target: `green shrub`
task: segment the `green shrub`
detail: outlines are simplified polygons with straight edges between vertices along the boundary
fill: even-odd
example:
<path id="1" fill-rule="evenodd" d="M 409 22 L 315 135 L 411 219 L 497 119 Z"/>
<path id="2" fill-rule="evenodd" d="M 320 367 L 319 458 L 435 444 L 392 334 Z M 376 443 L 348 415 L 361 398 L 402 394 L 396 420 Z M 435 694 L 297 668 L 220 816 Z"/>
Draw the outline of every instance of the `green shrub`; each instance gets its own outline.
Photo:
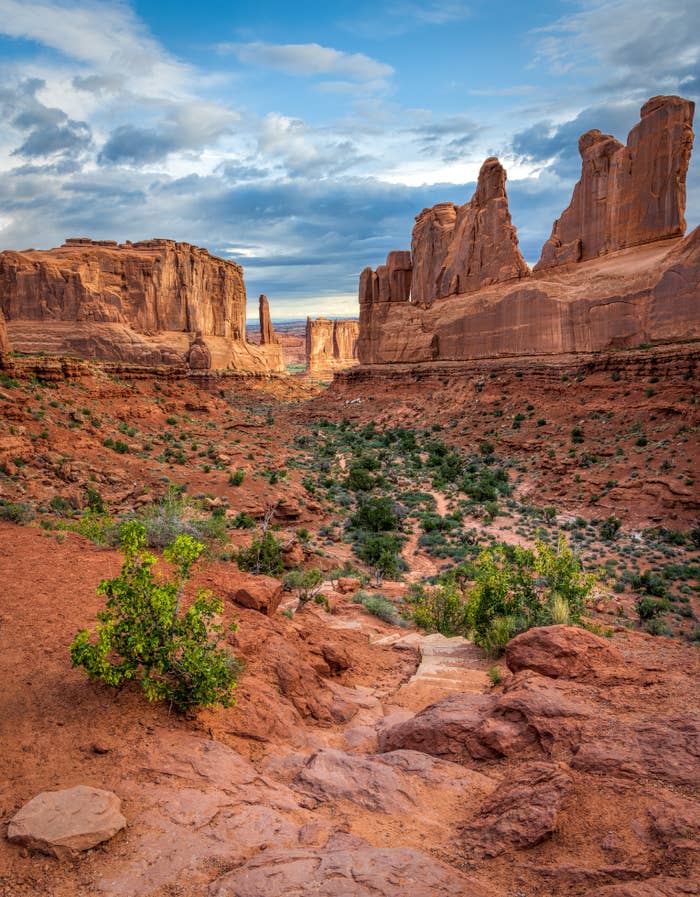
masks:
<path id="1" fill-rule="evenodd" d="M 0 499 L 0 520 L 18 524 L 27 524 L 33 520 L 35 516 L 35 511 L 31 504 L 23 502 L 11 502 Z"/>
<path id="2" fill-rule="evenodd" d="M 68 524 L 68 529 L 77 533 L 97 545 L 106 545 L 110 544 L 114 541 L 115 525 L 113 518 L 106 514 L 101 514 L 88 509 L 76 520 Z"/>
<path id="3" fill-rule="evenodd" d="M 621 521 L 614 516 L 608 516 L 600 525 L 599 531 L 602 538 L 607 541 L 612 541 L 616 539 L 621 526 Z"/>
<path id="4" fill-rule="evenodd" d="M 385 578 L 397 577 L 401 569 L 399 554 L 400 544 L 397 537 L 386 534 L 373 534 L 366 537 L 356 549 L 357 556 L 370 566 L 378 584 Z"/>
<path id="5" fill-rule="evenodd" d="M 419 626 L 429 632 L 438 632 L 446 636 L 466 635 L 468 630 L 467 605 L 464 593 L 454 581 L 430 587 L 415 583 L 411 585 L 407 602 L 409 607 L 408 616 Z"/>
<path id="6" fill-rule="evenodd" d="M 316 568 L 306 570 L 300 569 L 290 571 L 284 578 L 283 585 L 286 590 L 291 590 L 295 589 L 299 590 L 299 597 L 300 601 L 305 602 L 316 597 L 324 581 L 323 573 L 320 569 Z"/>
<path id="7" fill-rule="evenodd" d="M 232 525 L 234 529 L 254 529 L 256 524 L 255 518 L 245 512 L 240 512 L 232 519 Z"/>
<path id="8" fill-rule="evenodd" d="M 634 603 L 635 610 L 641 622 L 647 622 L 652 620 L 669 610 L 670 605 L 667 599 L 663 598 L 656 598 L 649 596 L 642 596 Z"/>
<path id="9" fill-rule="evenodd" d="M 389 497 L 371 498 L 362 503 L 349 522 L 349 528 L 373 533 L 381 533 L 395 530 L 398 526 L 398 520 L 393 501 Z"/>
<path id="10" fill-rule="evenodd" d="M 258 575 L 263 574 L 273 576 L 281 574 L 285 568 L 282 555 L 282 543 L 268 530 L 254 538 L 249 548 L 241 548 L 233 555 L 240 569 Z"/>
<path id="11" fill-rule="evenodd" d="M 93 512 L 98 514 L 102 514 L 106 513 L 107 509 L 106 505 L 99 491 L 88 484 L 86 487 L 87 505 L 88 509 Z"/>
<path id="12" fill-rule="evenodd" d="M 91 679 L 99 679 L 111 686 L 119 686 L 132 679 L 138 679 L 149 701 L 166 700 L 179 711 L 219 704 L 230 706 L 235 702 L 234 693 L 240 666 L 232 655 L 220 645 L 224 628 L 216 619 L 223 609 L 223 601 L 202 590 L 184 614 L 180 612 L 183 589 L 204 546 L 187 535 L 180 535 L 165 551 L 164 556 L 175 568 L 170 578 L 156 578 L 152 570 L 157 558 L 146 551 L 147 538 L 145 526 L 133 520 L 121 529 L 121 547 L 124 553 L 124 562 L 119 576 L 100 582 L 98 593 L 107 596 L 106 608 L 99 613 L 95 641 L 88 629 L 79 630 L 71 646 L 70 653 L 73 666 L 84 667 Z"/>
<path id="13" fill-rule="evenodd" d="M 360 590 L 353 599 L 354 603 L 361 604 L 365 609 L 369 613 L 388 623 L 399 624 L 401 622 L 397 615 L 395 606 L 381 594 L 369 594 Z"/>

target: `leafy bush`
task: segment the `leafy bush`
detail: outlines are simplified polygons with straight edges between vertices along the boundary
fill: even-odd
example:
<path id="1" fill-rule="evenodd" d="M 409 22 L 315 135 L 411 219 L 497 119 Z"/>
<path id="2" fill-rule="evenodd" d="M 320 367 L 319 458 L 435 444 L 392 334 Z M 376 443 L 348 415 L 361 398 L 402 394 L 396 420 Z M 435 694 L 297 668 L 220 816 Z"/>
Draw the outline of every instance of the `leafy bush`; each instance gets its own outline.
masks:
<path id="1" fill-rule="evenodd" d="M 224 626 L 215 619 L 223 611 L 223 601 L 202 590 L 184 614 L 180 612 L 183 591 L 194 564 L 203 550 L 203 545 L 187 535 L 179 535 L 163 554 L 175 569 L 169 579 L 155 578 L 153 570 L 157 558 L 146 551 L 147 533 L 142 523 L 132 521 L 122 526 L 121 545 L 124 555 L 124 562 L 119 576 L 100 582 L 98 593 L 107 596 L 106 608 L 98 614 L 98 624 L 95 641 L 87 628 L 76 633 L 70 652 L 73 666 L 84 667 L 91 679 L 99 679 L 111 686 L 119 686 L 132 679 L 138 679 L 149 701 L 167 700 L 179 711 L 218 704 L 229 707 L 235 702 L 234 693 L 240 665 L 225 648 L 220 647 Z"/>
<path id="2" fill-rule="evenodd" d="M 234 529 L 254 529 L 256 524 L 255 518 L 245 512 L 240 512 L 232 519 L 232 525 Z"/>
<path id="3" fill-rule="evenodd" d="M 446 636 L 465 635 L 468 629 L 467 614 L 467 603 L 463 590 L 454 582 L 448 582 L 430 588 L 416 582 L 410 586 L 407 602 L 409 606 L 409 616 L 419 626 L 430 632 L 438 632 Z"/>
<path id="4" fill-rule="evenodd" d="M 465 573 L 474 581 L 472 586 L 467 585 L 466 578 L 446 577 L 441 585 L 447 590 L 434 593 L 435 597 L 418 603 L 418 617 L 415 616 L 415 603 L 412 616 L 420 625 L 432 627 L 447 634 L 470 632 L 476 643 L 493 656 L 499 655 L 513 636 L 532 627 L 559 622 L 580 622 L 585 603 L 593 588 L 595 577 L 583 573 L 581 562 L 568 545 L 561 533 L 556 548 L 538 540 L 534 551 L 512 546 L 502 546 L 482 551 L 473 565 L 465 565 Z"/>
<path id="5" fill-rule="evenodd" d="M 264 574 L 274 576 L 281 574 L 285 568 L 282 555 L 282 543 L 267 529 L 260 535 L 254 538 L 249 548 L 242 548 L 233 554 L 240 569 L 257 575 Z"/>
<path id="6" fill-rule="evenodd" d="M 357 556 L 370 566 L 378 584 L 385 578 L 395 577 L 400 573 L 401 567 L 399 555 L 400 543 L 397 537 L 386 534 L 374 534 L 366 537 L 356 549 Z"/>
<path id="7" fill-rule="evenodd" d="M 144 506 L 138 513 L 137 519 L 146 528 L 147 544 L 151 547 L 161 549 L 172 543 L 178 535 L 188 535 L 199 541 L 222 544 L 227 538 L 225 517 L 218 516 L 203 517 L 190 500 L 183 496 L 177 488 L 169 488 L 159 503 Z"/>
<path id="8" fill-rule="evenodd" d="M 88 509 L 93 512 L 99 514 L 104 514 L 107 510 L 106 504 L 103 499 L 99 491 L 88 484 L 86 487 L 87 505 Z"/>
<path id="9" fill-rule="evenodd" d="M 607 541 L 612 541 L 617 538 L 618 533 L 621 526 L 621 521 L 614 516 L 610 516 L 601 523 L 599 530 L 602 538 Z"/>
<path id="10" fill-rule="evenodd" d="M 670 606 L 668 600 L 664 598 L 656 598 L 649 596 L 641 596 L 635 603 L 635 610 L 641 622 L 649 622 L 668 610 Z"/>
<path id="11" fill-rule="evenodd" d="M 399 624 L 401 622 L 397 615 L 395 606 L 381 594 L 369 594 L 360 590 L 353 599 L 354 602 L 362 605 L 365 609 L 369 613 L 388 623 Z"/>
<path id="12" fill-rule="evenodd" d="M 26 524 L 32 521 L 35 516 L 34 508 L 29 503 L 21 502 L 11 502 L 0 499 L 0 520 L 20 524 Z"/>
<path id="13" fill-rule="evenodd" d="M 299 589 L 299 599 L 304 602 L 316 597 L 324 580 L 323 574 L 321 570 L 316 568 L 305 570 L 299 569 L 290 571 L 285 577 L 283 583 L 285 590 Z"/>
<path id="14" fill-rule="evenodd" d="M 395 530 L 399 524 L 393 501 L 387 497 L 371 498 L 362 503 L 349 522 L 349 527 L 353 529 L 362 530 L 372 533 L 381 533 Z"/>

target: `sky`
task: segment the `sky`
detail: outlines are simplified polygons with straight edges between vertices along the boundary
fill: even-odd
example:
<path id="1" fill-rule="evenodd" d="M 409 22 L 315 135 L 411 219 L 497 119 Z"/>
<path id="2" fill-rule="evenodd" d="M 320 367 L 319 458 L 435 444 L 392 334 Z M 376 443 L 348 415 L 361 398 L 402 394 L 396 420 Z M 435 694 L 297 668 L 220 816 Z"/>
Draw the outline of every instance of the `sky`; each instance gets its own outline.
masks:
<path id="1" fill-rule="evenodd" d="M 71 235 L 123 241 L 162 237 L 193 243 L 244 265 L 250 315 L 255 314 L 259 292 L 268 294 L 274 318 L 357 314 L 357 279 L 362 268 L 382 264 L 389 250 L 408 248 L 415 215 L 439 201 L 469 201 L 482 160 L 496 154 L 507 169 L 510 209 L 526 261 L 534 263 L 580 172 L 577 137 L 594 126 L 624 141 L 646 98 L 673 93 L 700 100 L 700 0 L 506 0 L 498 4 L 476 0 L 290 2 L 286 0 L 119 2 L 87 0 L 0 0 L 0 249 L 51 248 Z M 695 158 L 688 175 L 688 226 L 700 224 L 700 162 Z"/>

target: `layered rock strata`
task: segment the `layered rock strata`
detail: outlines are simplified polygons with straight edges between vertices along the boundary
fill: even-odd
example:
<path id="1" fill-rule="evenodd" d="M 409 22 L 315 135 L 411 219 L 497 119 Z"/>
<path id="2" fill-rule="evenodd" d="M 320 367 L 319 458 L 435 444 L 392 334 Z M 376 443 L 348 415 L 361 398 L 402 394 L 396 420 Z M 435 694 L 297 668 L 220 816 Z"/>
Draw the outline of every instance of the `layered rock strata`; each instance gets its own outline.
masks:
<path id="1" fill-rule="evenodd" d="M 659 96 L 649 100 L 641 109 L 641 120 L 629 133 L 626 145 L 596 129 L 586 132 L 579 140 L 579 150 L 582 160 L 581 177 L 574 189 L 571 203 L 554 224 L 551 236 L 545 244 L 535 270 L 593 258 L 609 252 L 666 238 L 682 236 L 685 230 L 685 180 L 692 149 L 694 103 L 680 98 Z"/>
<path id="2" fill-rule="evenodd" d="M 9 354 L 11 350 L 6 324 L 2 311 L 0 309 L 0 356 Z"/>
<path id="3" fill-rule="evenodd" d="M 260 333 L 260 339 L 261 345 L 267 345 L 278 344 L 279 341 L 275 333 L 271 318 L 269 304 L 266 294 L 261 294 L 259 298 L 259 311 Z"/>
<path id="4" fill-rule="evenodd" d="M 306 354 L 307 372 L 317 374 L 328 373 L 357 364 L 357 344 L 359 329 L 358 320 L 332 320 L 321 318 L 315 319 L 307 318 L 306 331 Z"/>
<path id="5" fill-rule="evenodd" d="M 284 361 L 280 347 L 254 347 L 245 341 L 246 296 L 242 268 L 235 263 L 211 256 L 205 249 L 169 240 L 150 240 L 132 244 L 73 238 L 57 249 L 0 252 L 0 311 L 4 312 L 12 345 L 19 351 L 77 355 L 89 358 L 136 363 L 184 365 L 192 358 L 196 367 L 229 368 L 259 372 L 284 371 Z"/>
<path id="6" fill-rule="evenodd" d="M 693 340 L 700 337 L 700 230 L 683 239 L 686 173 L 692 142 L 693 103 L 677 97 L 656 97 L 642 107 L 642 121 L 630 132 L 627 147 L 595 130 L 582 136 L 583 172 L 569 207 L 556 223 L 538 264 L 531 273 L 521 256 L 507 206 L 505 173 L 496 159 L 485 160 L 473 199 L 461 208 L 446 202 L 420 213 L 413 234 L 412 253 L 390 253 L 386 266 L 361 272 L 359 294 L 360 310 L 359 361 L 368 364 L 456 361 L 503 356 L 569 354 Z M 391 274 L 400 260 L 404 287 L 392 288 Z"/>

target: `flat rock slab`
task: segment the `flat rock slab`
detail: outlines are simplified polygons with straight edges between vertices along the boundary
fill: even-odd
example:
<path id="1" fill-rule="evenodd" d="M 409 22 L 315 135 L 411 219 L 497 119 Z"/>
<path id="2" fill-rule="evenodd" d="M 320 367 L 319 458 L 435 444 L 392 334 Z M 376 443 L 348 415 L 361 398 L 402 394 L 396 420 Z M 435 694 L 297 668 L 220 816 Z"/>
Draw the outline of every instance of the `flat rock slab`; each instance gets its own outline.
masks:
<path id="1" fill-rule="evenodd" d="M 466 877 L 419 850 L 401 848 L 377 849 L 357 837 L 340 835 L 333 837 L 324 848 L 268 851 L 247 861 L 243 866 L 212 883 L 209 890 L 210 897 L 308 897 L 315 894 L 324 897 L 454 897 L 492 897 L 493 892 L 480 882 Z"/>
<path id="2" fill-rule="evenodd" d="M 53 792 L 42 792 L 20 809 L 10 822 L 7 834 L 9 840 L 34 850 L 61 858 L 89 849 L 111 838 L 127 824 L 121 812 L 121 801 L 114 793 L 83 785 L 71 788 Z"/>
<path id="3" fill-rule="evenodd" d="M 461 637 L 447 637 L 438 633 L 426 635 L 413 632 L 405 635 L 392 634 L 375 641 L 377 645 L 419 650 L 421 659 L 418 668 L 405 687 L 428 687 L 438 693 L 481 693 L 488 680 L 486 672 L 483 667 L 483 657 L 472 641 Z"/>

